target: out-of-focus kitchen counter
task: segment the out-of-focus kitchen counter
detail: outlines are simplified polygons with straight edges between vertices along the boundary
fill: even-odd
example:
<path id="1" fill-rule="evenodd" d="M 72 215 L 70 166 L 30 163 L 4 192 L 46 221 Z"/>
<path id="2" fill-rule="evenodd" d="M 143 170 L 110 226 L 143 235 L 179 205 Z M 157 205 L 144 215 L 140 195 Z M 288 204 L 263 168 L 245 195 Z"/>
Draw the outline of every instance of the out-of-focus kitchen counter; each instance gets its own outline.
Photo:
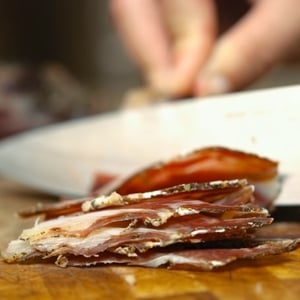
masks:
<path id="1" fill-rule="evenodd" d="M 211 272 L 174 271 L 165 269 L 152 269 L 129 267 L 112 267 L 70 268 L 62 269 L 56 266 L 47 264 L 33 264 L 27 265 L 7 264 L 0 260 L 0 299 L 108 299 L 179 299 L 183 300 L 198 299 L 206 299 L 210 300 L 221 299 L 227 300 L 244 299 L 281 299 L 298 300 L 300 293 L 300 248 L 298 250 L 285 254 L 252 261 L 237 262 L 225 268 Z M 15 215 L 15 211 L 33 206 L 38 202 L 56 201 L 56 199 L 40 193 L 7 180 L 0 179 L 0 247 L 2 251 L 9 240 L 17 237 L 21 229 L 32 225 L 34 220 L 19 220 Z"/>

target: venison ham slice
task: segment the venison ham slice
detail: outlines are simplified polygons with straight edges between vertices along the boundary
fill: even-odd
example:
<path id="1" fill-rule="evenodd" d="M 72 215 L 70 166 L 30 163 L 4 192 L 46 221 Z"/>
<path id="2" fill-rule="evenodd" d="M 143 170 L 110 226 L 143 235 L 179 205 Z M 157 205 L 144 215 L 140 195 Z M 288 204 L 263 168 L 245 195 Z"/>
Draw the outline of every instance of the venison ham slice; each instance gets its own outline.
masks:
<path id="1" fill-rule="evenodd" d="M 92 189 L 92 195 L 87 198 L 63 201 L 50 206 L 39 206 L 29 211 L 20 212 L 21 217 L 27 217 L 42 214 L 47 218 L 53 218 L 63 215 L 72 214 L 81 211 L 81 207 L 84 202 L 89 201 L 92 205 L 100 199 L 114 192 L 123 196 L 137 194 L 138 200 L 141 194 L 145 197 L 149 197 L 148 191 L 151 197 L 155 197 L 152 191 L 159 191 L 157 195 L 158 199 L 163 194 L 169 193 L 172 186 L 182 186 L 182 188 L 191 183 L 202 183 L 203 187 L 200 190 L 207 194 L 212 193 L 217 194 L 222 192 L 217 185 L 223 182 L 235 182 L 234 179 L 246 179 L 248 183 L 255 187 L 253 195 L 255 203 L 264 207 L 271 208 L 273 203 L 280 191 L 280 185 L 278 173 L 278 163 L 270 159 L 253 154 L 222 147 L 207 147 L 174 157 L 167 161 L 157 162 L 135 173 L 128 177 L 115 180 L 111 177 L 103 182 L 102 177 L 96 174 Z M 119 205 L 115 199 L 105 197 L 106 203 L 102 203 L 102 208 L 112 205 Z M 136 196 L 130 196 L 131 199 L 124 200 L 124 204 L 133 201 Z M 210 184 L 210 182 L 216 182 L 209 188 L 204 186 Z M 227 187 L 226 192 L 229 191 Z"/>
<path id="2" fill-rule="evenodd" d="M 268 210 L 255 204 L 253 195 L 254 187 L 244 180 L 215 181 L 206 183 L 196 183 L 184 184 L 155 191 L 125 195 L 114 193 L 110 195 L 86 200 L 81 207 L 81 211 L 38 222 L 32 228 L 24 230 L 17 240 L 10 242 L 2 257 L 8 262 L 25 262 L 34 259 L 55 260 L 56 264 L 62 267 L 71 266 L 87 266 L 97 264 L 121 264 L 152 267 L 188 268 L 202 270 L 208 270 L 225 265 L 230 262 L 242 258 L 251 258 L 288 251 L 296 247 L 297 243 L 293 240 L 269 241 L 258 242 L 254 239 L 257 228 L 273 223 Z"/>
<path id="3" fill-rule="evenodd" d="M 191 182 L 207 182 L 219 180 L 228 180 L 245 178 L 251 184 L 255 186 L 254 196 L 255 202 L 261 206 L 270 207 L 280 192 L 280 184 L 278 176 L 278 162 L 255 154 L 227 148 L 214 146 L 198 149 L 194 151 L 182 154 L 165 161 L 157 162 L 141 170 L 139 170 L 130 176 L 126 177 L 103 186 L 103 180 L 102 182 L 96 174 L 92 190 L 96 193 L 105 194 L 115 191 L 123 195 L 140 192 L 145 192 Z"/>
<path id="4" fill-rule="evenodd" d="M 62 256 L 58 257 L 56 264 L 63 267 L 67 266 L 89 266 L 99 264 L 122 264 L 155 268 L 158 267 L 167 267 L 171 269 L 177 269 L 210 271 L 216 268 L 222 267 L 236 260 L 255 259 L 270 255 L 276 255 L 293 250 L 297 245 L 297 241 L 290 239 L 283 239 L 281 240 L 253 240 L 244 242 L 244 244 L 234 247 L 228 248 L 232 241 L 227 241 L 228 246 L 226 248 L 226 243 L 223 243 L 223 248 L 218 245 L 209 244 L 215 248 L 205 248 L 201 249 L 201 245 L 198 249 L 193 248 L 179 249 L 169 247 L 165 249 L 151 250 L 136 257 L 130 257 L 106 252 L 104 255 L 96 257 L 88 257 L 69 255 L 71 256 Z"/>
<path id="5" fill-rule="evenodd" d="M 99 189 L 99 184 L 95 182 L 93 192 L 87 198 L 64 201 L 48 206 L 39 206 L 29 211 L 20 212 L 20 216 L 25 217 L 40 216 L 33 227 L 24 230 L 17 239 L 10 242 L 7 248 L 2 254 L 7 263 L 33 262 L 43 260 L 54 262 L 61 267 L 118 264 L 151 267 L 162 267 L 199 270 L 212 270 L 239 259 L 253 259 L 264 256 L 283 253 L 295 249 L 299 243 L 299 239 L 276 239 L 258 238 L 257 231 L 271 224 L 273 220 L 268 211 L 279 192 L 279 186 L 277 162 L 255 155 L 219 147 L 211 147 L 198 150 L 149 167 L 137 172 L 128 178 L 113 182 Z"/>

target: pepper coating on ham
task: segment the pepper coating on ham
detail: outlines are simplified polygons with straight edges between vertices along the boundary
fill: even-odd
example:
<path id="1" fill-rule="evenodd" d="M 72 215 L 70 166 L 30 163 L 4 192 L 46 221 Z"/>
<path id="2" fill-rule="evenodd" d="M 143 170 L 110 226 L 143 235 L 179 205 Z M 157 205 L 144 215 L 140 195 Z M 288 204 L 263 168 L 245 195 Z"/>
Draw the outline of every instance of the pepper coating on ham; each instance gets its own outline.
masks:
<path id="1" fill-rule="evenodd" d="M 278 163 L 271 159 L 254 154 L 222 147 L 207 147 L 174 157 L 167 161 L 157 162 L 127 177 L 111 183 L 111 185 L 106 183 L 103 187 L 102 181 L 98 181 L 96 175 L 92 190 L 101 194 L 109 192 L 116 191 L 123 195 L 140 192 L 145 192 L 160 189 L 185 183 L 196 182 L 207 182 L 219 180 L 246 179 L 251 184 L 255 185 L 255 201 L 260 205 L 266 207 L 270 207 L 273 201 L 278 195 L 280 191 L 280 186 L 278 178 Z"/>
<path id="2" fill-rule="evenodd" d="M 81 211 L 83 202 L 91 201 L 95 202 L 95 198 L 109 195 L 114 191 L 123 196 L 142 193 L 147 197 L 147 192 L 157 190 L 167 194 L 170 187 L 194 182 L 198 184 L 202 182 L 204 193 L 217 193 L 221 192 L 217 185 L 221 182 L 230 180 L 234 183 L 234 179 L 246 179 L 249 184 L 254 185 L 255 189 L 253 194 L 254 202 L 261 206 L 270 208 L 280 191 L 280 184 L 278 176 L 278 163 L 267 158 L 256 155 L 221 147 L 208 147 L 191 152 L 184 155 L 180 155 L 167 161 L 155 163 L 147 168 L 138 171 L 127 178 L 121 178 L 108 183 L 106 179 L 104 187 L 102 181 L 98 183 L 98 176 L 95 176 L 95 181 L 92 188 L 93 195 L 86 198 L 64 201 L 48 206 L 38 206 L 29 211 L 21 211 L 19 216 L 26 217 L 42 214 L 47 218 L 53 218 L 63 215 L 72 214 Z M 101 208 L 119 205 L 116 201 L 110 202 L 105 196 L 106 202 Z M 211 187 L 207 186 L 211 182 L 215 182 Z M 155 197 L 152 192 L 150 197 Z"/>
<path id="3" fill-rule="evenodd" d="M 285 239 L 273 241 L 256 239 L 255 234 L 257 229 L 272 223 L 268 210 L 260 205 L 255 190 L 256 186 L 254 182 L 267 180 L 268 184 L 277 180 L 277 164 L 267 159 L 222 148 L 207 148 L 164 164 L 164 167 L 152 167 L 138 173 L 124 182 L 113 193 L 93 196 L 83 199 L 62 202 L 51 206 L 39 207 L 21 214 L 26 217 L 43 214 L 44 220 L 36 223 L 33 227 L 23 231 L 17 240 L 11 241 L 2 255 L 7 262 L 24 262 L 42 259 L 56 262 L 57 266 L 88 266 L 98 264 L 121 264 L 151 267 L 163 267 L 208 270 L 225 265 L 237 259 L 254 258 L 289 251 L 297 247 L 299 240 Z M 226 164 L 221 167 L 221 180 L 188 182 L 203 169 L 207 170 L 207 164 L 213 166 L 208 173 L 209 180 L 217 176 L 217 168 L 215 162 L 219 162 L 221 153 L 226 156 L 221 159 Z M 242 165 L 239 175 L 245 175 L 246 162 L 253 164 L 254 170 L 248 164 L 247 179 L 240 178 L 225 180 L 226 168 L 230 177 L 237 174 L 238 166 Z M 141 178 L 148 178 L 145 189 L 141 189 Z M 181 166 L 183 177 L 179 179 L 180 171 L 175 168 Z M 166 185 L 174 182 L 178 185 Z"/>

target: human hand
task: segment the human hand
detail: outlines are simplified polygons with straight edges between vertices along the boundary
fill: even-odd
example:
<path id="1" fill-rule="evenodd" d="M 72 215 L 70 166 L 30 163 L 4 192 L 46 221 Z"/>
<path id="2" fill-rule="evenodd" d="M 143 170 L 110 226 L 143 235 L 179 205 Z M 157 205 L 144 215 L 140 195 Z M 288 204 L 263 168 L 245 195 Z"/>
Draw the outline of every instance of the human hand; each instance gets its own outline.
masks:
<path id="1" fill-rule="evenodd" d="M 243 17 L 221 36 L 218 35 L 218 17 L 215 0 L 111 0 L 112 11 L 116 24 L 123 39 L 133 58 L 139 65 L 149 86 L 159 94 L 170 97 L 180 97 L 188 95 L 197 95 L 201 96 L 229 92 L 243 88 L 265 73 L 274 65 L 282 60 L 293 50 L 300 52 L 300 0 L 252 0 L 253 6 Z M 233 5 L 228 5 L 229 10 Z"/>

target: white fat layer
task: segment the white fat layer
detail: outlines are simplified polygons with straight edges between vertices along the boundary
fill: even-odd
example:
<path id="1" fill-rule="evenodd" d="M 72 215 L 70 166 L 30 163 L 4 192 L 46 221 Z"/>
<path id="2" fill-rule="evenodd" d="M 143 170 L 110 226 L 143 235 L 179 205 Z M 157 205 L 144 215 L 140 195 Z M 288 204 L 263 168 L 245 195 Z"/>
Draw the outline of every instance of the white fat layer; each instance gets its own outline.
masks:
<path id="1" fill-rule="evenodd" d="M 53 228 L 57 228 L 62 231 L 68 231 L 72 232 L 81 231 L 89 227 L 94 224 L 97 220 L 108 217 L 111 217 L 119 214 L 124 215 L 132 213 L 146 213 L 150 210 L 142 209 L 126 209 L 121 211 L 117 210 L 107 210 L 92 212 L 85 214 L 73 216 L 65 216 L 50 220 L 38 223 L 32 228 L 23 230 L 22 234 L 20 235 L 20 239 L 37 239 L 41 238 L 50 234 L 55 235 L 57 234 Z"/>
<path id="2" fill-rule="evenodd" d="M 61 254 L 66 253 L 74 249 L 82 254 L 90 252 L 94 248 L 102 244 L 107 243 L 103 251 L 107 248 L 111 246 L 109 242 L 111 239 L 116 237 L 119 238 L 127 230 L 123 228 L 104 228 L 106 229 L 99 232 L 95 231 L 86 237 L 66 237 L 62 236 L 52 237 L 45 237 L 44 239 L 37 241 L 29 241 L 18 240 L 11 242 L 17 244 L 21 243 L 23 245 L 28 244 L 33 249 L 46 253 L 50 253 L 55 251 Z M 142 234 L 152 233 L 155 238 L 155 234 L 161 233 L 165 234 L 169 236 L 168 242 L 171 243 L 181 238 L 180 234 L 173 230 L 160 230 L 148 228 L 136 228 L 133 232 L 138 235 L 144 235 Z M 23 250 L 22 247 L 14 247 L 9 250 L 15 253 L 18 257 Z M 151 248 L 155 245 L 155 242 L 146 242 L 144 246 Z M 162 244 L 161 240 L 158 245 Z M 133 240 L 128 240 L 129 243 Z"/>
<path id="3" fill-rule="evenodd" d="M 192 231 L 191 235 L 192 237 L 200 234 L 205 234 L 209 232 L 209 229 L 200 229 Z"/>
<path id="4" fill-rule="evenodd" d="M 193 264 L 197 261 L 192 258 L 185 257 L 179 256 L 175 254 L 169 253 L 171 254 L 162 255 L 153 259 L 151 259 L 147 261 L 142 263 L 143 266 L 152 267 L 158 267 L 167 264 Z"/>
<path id="5" fill-rule="evenodd" d="M 30 244 L 26 241 L 20 240 L 12 240 L 8 245 L 7 249 L 4 251 L 2 253 L 3 258 L 8 262 L 17 260 L 29 255 L 34 252 L 34 250 Z"/>
<path id="6" fill-rule="evenodd" d="M 170 254 L 161 255 L 152 259 L 150 259 L 147 261 L 142 261 L 144 262 L 140 264 L 148 267 L 158 267 L 164 265 L 179 265 L 183 264 L 190 265 L 201 266 L 206 269 L 211 269 L 215 267 L 221 266 L 227 263 L 222 261 L 216 260 L 212 260 L 208 261 L 207 259 L 202 259 L 190 257 L 182 256 L 176 254 L 168 253 Z"/>

